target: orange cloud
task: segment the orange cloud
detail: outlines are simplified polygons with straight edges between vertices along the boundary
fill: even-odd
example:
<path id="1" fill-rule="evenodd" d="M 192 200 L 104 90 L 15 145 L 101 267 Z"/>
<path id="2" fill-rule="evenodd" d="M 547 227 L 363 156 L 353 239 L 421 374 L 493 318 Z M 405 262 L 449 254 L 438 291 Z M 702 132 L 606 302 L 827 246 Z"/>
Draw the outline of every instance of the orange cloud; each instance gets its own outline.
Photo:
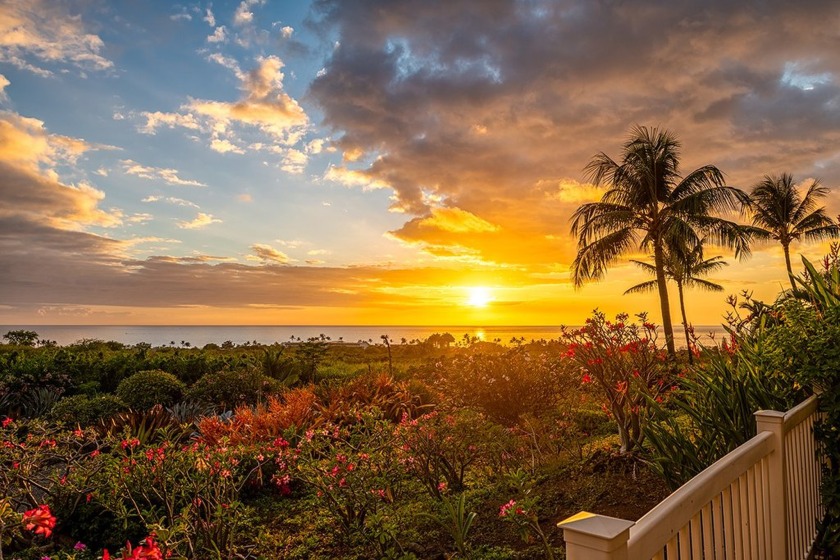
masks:
<path id="1" fill-rule="evenodd" d="M 418 226 L 424 228 L 433 228 L 453 233 L 476 233 L 497 232 L 500 228 L 496 225 L 489 222 L 467 211 L 454 207 L 449 208 L 431 208 L 431 216 L 419 220 Z"/>
<path id="2" fill-rule="evenodd" d="M 106 70 L 113 67 L 113 63 L 99 54 L 105 44 L 100 37 L 86 31 L 81 17 L 67 12 L 64 4 L 42 0 L 8 0 L 0 4 L 0 61 L 45 76 L 53 75 L 52 71 L 34 63 L 68 63 L 83 69 Z"/>

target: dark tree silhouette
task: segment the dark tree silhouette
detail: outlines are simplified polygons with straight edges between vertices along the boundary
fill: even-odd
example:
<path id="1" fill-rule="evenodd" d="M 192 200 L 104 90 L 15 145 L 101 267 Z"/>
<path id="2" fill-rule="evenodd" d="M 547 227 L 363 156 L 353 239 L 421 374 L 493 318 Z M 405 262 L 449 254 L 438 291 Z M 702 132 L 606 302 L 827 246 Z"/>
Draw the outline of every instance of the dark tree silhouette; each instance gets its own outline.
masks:
<path id="1" fill-rule="evenodd" d="M 790 174 L 784 172 L 781 176 L 766 175 L 763 180 L 754 186 L 750 195 L 753 226 L 759 230 L 759 236 L 776 240 L 783 246 L 787 272 L 791 286 L 795 291 L 795 284 L 790 257 L 790 244 L 802 238 L 815 241 L 837 237 L 840 233 L 840 229 L 826 213 L 825 207 L 818 207 L 818 200 L 827 196 L 828 188 L 820 184 L 818 180 L 812 180 L 802 197 Z"/>
<path id="2" fill-rule="evenodd" d="M 585 169 L 588 179 L 596 185 L 607 185 L 607 190 L 599 202 L 587 203 L 577 209 L 572 216 L 572 233 L 578 237 L 578 253 L 572 265 L 572 273 L 575 285 L 580 287 L 585 281 L 601 279 L 609 266 L 625 253 L 638 248 L 653 254 L 664 331 L 669 355 L 675 357 L 674 337 L 665 275 L 665 253 L 667 249 L 697 245 L 704 236 L 712 243 L 734 249 L 737 258 L 748 256 L 751 229 L 714 214 L 740 211 L 750 199 L 742 190 L 725 185 L 722 172 L 713 165 L 703 166 L 683 176 L 679 172 L 680 144 L 674 135 L 664 130 L 635 126 L 624 146 L 621 162 L 617 162 L 602 152 L 595 156 Z"/>

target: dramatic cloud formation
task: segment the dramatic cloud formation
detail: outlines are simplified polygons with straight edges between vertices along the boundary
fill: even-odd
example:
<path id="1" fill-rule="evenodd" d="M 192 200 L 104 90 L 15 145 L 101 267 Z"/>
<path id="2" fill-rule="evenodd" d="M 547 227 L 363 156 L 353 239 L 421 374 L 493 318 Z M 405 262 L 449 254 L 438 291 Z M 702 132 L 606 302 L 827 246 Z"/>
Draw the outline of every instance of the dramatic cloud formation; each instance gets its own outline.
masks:
<path id="1" fill-rule="evenodd" d="M 818 176 L 833 192 L 826 202 L 831 216 L 840 213 L 840 6 L 819 0 L 734 3 L 717 0 L 645 3 L 624 1 L 520 0 L 312 0 L 307 6 L 260 0 L 195 5 L 68 2 L 10 0 L 0 3 L 0 105 L 0 261 L 0 304 L 6 317 L 43 321 L 306 323 L 577 323 L 596 306 L 607 311 L 652 309 L 651 297 L 619 295 L 645 277 L 630 266 L 618 265 L 602 284 L 574 292 L 568 270 L 576 251 L 567 219 L 581 203 L 599 199 L 604 190 L 587 183 L 582 170 L 596 152 L 617 156 L 633 124 L 667 127 L 683 141 L 683 172 L 708 163 L 721 167 L 732 185 L 747 188 L 767 173 L 791 172 L 797 180 Z M 773 298 L 785 278 L 782 252 L 768 244 L 746 265 L 732 265 L 715 278 L 730 294 L 749 286 L 758 298 Z M 717 295 L 687 302 L 694 322 L 717 323 L 724 306 Z M 459 306 L 472 286 L 492 292 L 492 304 L 481 310 Z M 794 250 L 819 256 L 826 246 L 800 244 Z"/>
<path id="2" fill-rule="evenodd" d="M 668 127 L 683 141 L 685 170 L 710 162 L 720 166 L 733 184 L 747 188 L 765 173 L 789 170 L 799 177 L 819 175 L 831 186 L 840 184 L 837 147 L 840 140 L 840 59 L 833 54 L 840 45 L 840 10 L 826 2 L 738 4 L 702 1 L 640 5 L 632 2 L 563 2 L 455 1 L 444 3 L 324 0 L 315 3 L 324 26 L 338 31 L 338 46 L 310 90 L 325 112 L 325 122 L 342 135 L 336 144 L 350 161 L 367 162 L 365 167 L 328 169 L 326 179 L 364 188 L 388 186 L 395 192 L 394 209 L 418 216 L 393 234 L 398 239 L 471 253 L 493 262 L 531 262 L 536 255 L 544 264 L 571 262 L 567 219 L 575 206 L 600 194 L 581 182 L 583 165 L 599 150 L 616 155 L 629 127 L 635 123 Z M 449 209 L 464 212 L 503 231 L 506 242 L 499 245 L 502 236 L 446 236 L 446 227 L 429 227 L 441 202 Z"/>

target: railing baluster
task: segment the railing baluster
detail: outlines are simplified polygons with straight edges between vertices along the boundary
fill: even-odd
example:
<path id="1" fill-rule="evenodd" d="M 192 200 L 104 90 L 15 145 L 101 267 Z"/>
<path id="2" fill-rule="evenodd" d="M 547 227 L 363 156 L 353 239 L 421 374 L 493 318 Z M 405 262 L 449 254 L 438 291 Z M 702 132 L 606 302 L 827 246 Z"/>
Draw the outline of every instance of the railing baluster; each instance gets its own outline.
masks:
<path id="1" fill-rule="evenodd" d="M 714 542 L 714 559 L 724 559 L 724 540 L 723 517 L 723 507 L 722 494 L 719 494 L 713 498 L 712 503 L 713 530 Z"/>
<path id="2" fill-rule="evenodd" d="M 698 556 L 698 559 L 702 558 L 706 560 L 712 560 L 714 556 L 713 527 L 713 518 L 712 513 L 714 505 L 714 501 L 713 501 L 702 507 L 700 515 L 702 522 L 702 556 Z"/>

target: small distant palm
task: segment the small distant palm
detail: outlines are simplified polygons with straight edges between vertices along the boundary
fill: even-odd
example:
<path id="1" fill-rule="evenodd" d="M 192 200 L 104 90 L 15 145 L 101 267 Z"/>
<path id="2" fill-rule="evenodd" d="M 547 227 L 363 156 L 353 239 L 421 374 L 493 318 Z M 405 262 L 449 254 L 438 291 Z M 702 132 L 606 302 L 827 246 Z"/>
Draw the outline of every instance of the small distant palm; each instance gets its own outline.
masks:
<path id="1" fill-rule="evenodd" d="M 721 256 L 715 256 L 704 260 L 702 242 L 692 249 L 683 252 L 671 251 L 666 252 L 664 265 L 666 277 L 676 284 L 678 291 L 680 307 L 688 352 L 689 361 L 693 362 L 692 354 L 690 350 L 691 346 L 689 325 L 685 308 L 684 293 L 684 288 L 697 288 L 714 292 L 721 292 L 724 288 L 720 285 L 702 278 L 728 265 Z M 652 291 L 658 287 L 655 279 L 635 285 L 623 293 L 628 294 Z M 656 276 L 656 269 L 654 265 L 643 261 L 632 260 L 633 263 L 652 275 Z"/>
<path id="2" fill-rule="evenodd" d="M 768 175 L 754 187 L 750 195 L 752 215 L 752 223 L 760 232 L 760 237 L 778 240 L 783 247 L 787 271 L 792 289 L 796 288 L 791 264 L 789 247 L 792 242 L 802 239 L 813 241 L 835 238 L 840 234 L 840 229 L 826 213 L 825 207 L 818 207 L 818 202 L 828 194 L 828 188 L 820 184 L 818 180 L 812 180 L 802 197 L 790 174 L 784 173 L 780 176 Z"/>
<path id="3" fill-rule="evenodd" d="M 683 176 L 679 171 L 680 143 L 670 132 L 638 126 L 632 130 L 630 139 L 624 144 L 622 161 L 616 162 L 604 153 L 597 154 L 584 170 L 594 185 L 607 184 L 607 190 L 600 201 L 581 205 L 572 216 L 572 234 L 578 237 L 578 253 L 571 267 L 575 285 L 602 278 L 608 267 L 626 253 L 638 247 L 653 254 L 664 331 L 669 354 L 675 356 L 673 328 L 671 321 L 664 264 L 666 250 L 673 247 L 696 246 L 705 235 L 714 243 L 734 249 L 736 256 L 748 256 L 751 229 L 715 215 L 740 210 L 748 200 L 746 193 L 725 185 L 723 175 L 715 166 L 705 165 Z"/>

